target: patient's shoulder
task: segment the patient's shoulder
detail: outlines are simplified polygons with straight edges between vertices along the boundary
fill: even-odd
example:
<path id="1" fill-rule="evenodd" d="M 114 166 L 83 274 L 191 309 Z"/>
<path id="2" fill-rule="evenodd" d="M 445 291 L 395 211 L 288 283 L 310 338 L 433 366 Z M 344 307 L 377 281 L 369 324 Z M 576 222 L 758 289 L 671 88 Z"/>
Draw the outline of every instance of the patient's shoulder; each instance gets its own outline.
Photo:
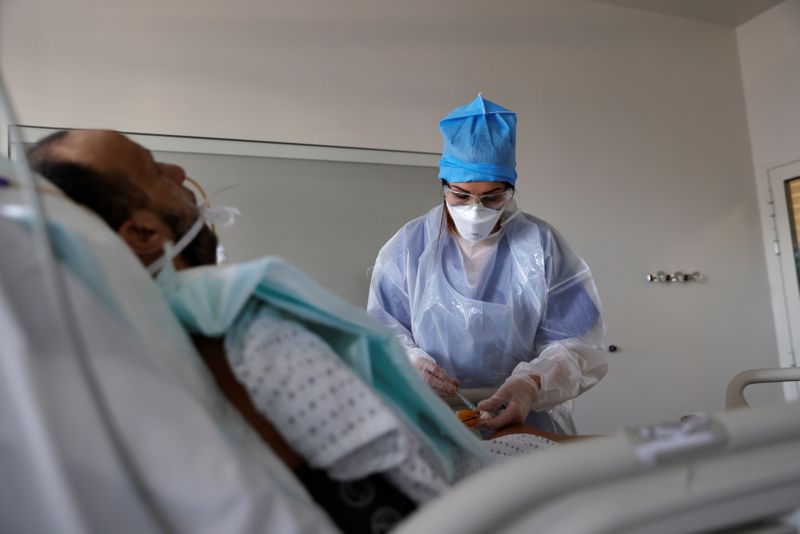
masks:
<path id="1" fill-rule="evenodd" d="M 225 338 L 225 348 L 232 365 L 242 364 L 243 360 L 255 358 L 260 359 L 282 360 L 302 357 L 306 360 L 311 359 L 328 361 L 339 360 L 328 344 L 318 335 L 308 329 L 302 322 L 274 308 L 266 303 L 260 302 L 247 306 Z"/>

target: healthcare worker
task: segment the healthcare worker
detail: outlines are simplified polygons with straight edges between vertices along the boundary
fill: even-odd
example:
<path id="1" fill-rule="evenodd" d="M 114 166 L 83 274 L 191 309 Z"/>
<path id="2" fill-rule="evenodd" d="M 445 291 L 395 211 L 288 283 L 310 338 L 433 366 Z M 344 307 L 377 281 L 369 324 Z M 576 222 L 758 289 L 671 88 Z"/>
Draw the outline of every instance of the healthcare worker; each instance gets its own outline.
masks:
<path id="1" fill-rule="evenodd" d="M 478 95 L 474 101 L 455 109 L 439 123 L 445 146 L 438 166 L 444 202 L 403 227 L 381 248 L 373 270 L 367 311 L 387 324 L 400 338 L 408 357 L 426 382 L 443 398 L 453 396 L 459 388 L 497 388 L 494 394 L 477 405 L 484 412 L 481 425 L 491 430 L 522 422 L 550 431 L 575 433 L 568 402 L 600 381 L 608 369 L 602 343 L 605 329 L 596 289 L 588 266 L 549 224 L 519 210 L 514 199 L 516 180 L 516 114 Z"/>

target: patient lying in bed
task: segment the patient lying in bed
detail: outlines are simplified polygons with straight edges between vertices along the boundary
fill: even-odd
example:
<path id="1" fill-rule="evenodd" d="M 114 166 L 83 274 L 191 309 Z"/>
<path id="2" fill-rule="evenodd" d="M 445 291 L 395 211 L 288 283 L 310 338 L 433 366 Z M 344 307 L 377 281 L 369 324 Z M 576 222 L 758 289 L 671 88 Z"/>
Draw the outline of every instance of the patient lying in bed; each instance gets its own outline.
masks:
<path id="1" fill-rule="evenodd" d="M 339 526 L 346 530 L 359 527 L 353 523 L 354 515 L 374 515 L 379 510 L 392 510 L 392 516 L 399 520 L 416 507 L 445 491 L 451 484 L 426 461 L 426 450 L 380 396 L 343 362 L 326 342 L 292 317 L 262 303 L 254 304 L 224 337 L 224 345 L 209 338 L 195 338 L 203 358 L 212 370 L 222 389 L 238 407 L 244 403 L 230 392 L 246 391 L 246 403 L 257 415 L 247 409 L 248 419 L 255 426 L 269 429 L 266 439 L 295 471 L 317 501 L 325 506 Z M 501 460 L 556 445 L 552 441 L 530 434 L 530 429 L 516 429 L 515 433 L 484 442 L 489 453 Z M 341 498 L 342 490 L 355 484 L 374 497 L 369 503 L 355 506 L 346 498 Z M 460 478 L 475 468 L 465 466 Z"/>
<path id="2" fill-rule="evenodd" d="M 339 527 L 347 531 L 364 530 L 379 511 L 381 523 L 388 526 L 485 463 L 464 438 L 444 438 L 450 445 L 455 473 L 442 463 L 441 453 L 393 406 L 335 352 L 332 346 L 291 314 L 262 302 L 249 302 L 223 337 L 195 336 L 195 343 L 204 361 L 227 398 L 301 480 L 315 499 L 325 507 Z M 200 214 L 192 193 L 182 185 L 185 175 L 179 167 L 155 162 L 146 150 L 115 132 L 87 132 L 60 133 L 33 148 L 32 166 L 60 187 L 68 196 L 98 213 L 122 238 L 146 266 L 160 258 L 165 241 L 176 241 L 190 229 Z M 173 262 L 177 269 L 212 263 L 217 239 L 205 224 L 197 235 Z M 490 450 L 499 457 L 519 453 L 550 443 L 516 436 L 497 442 Z M 459 434 L 449 425 L 450 434 Z"/>
<path id="3" fill-rule="evenodd" d="M 297 473 L 321 504 L 341 493 L 341 482 L 362 484 L 369 477 L 388 485 L 378 493 L 387 498 L 383 503 L 373 500 L 378 509 L 391 509 L 398 520 L 404 513 L 393 507 L 408 500 L 416 504 L 427 502 L 484 464 L 485 453 L 440 401 L 433 397 L 408 364 L 401 350 L 392 351 L 395 339 L 380 326 L 370 332 L 371 319 L 327 293 L 282 260 L 267 258 L 244 264 L 164 272 L 157 280 L 177 316 L 190 331 L 224 337 L 224 344 L 216 338 L 198 338 L 200 351 L 227 396 L 255 425 L 276 431 L 285 460 L 296 469 L 301 461 L 325 482 L 319 487 L 311 483 L 305 470 Z M 442 426 L 428 425 L 428 434 L 443 434 L 456 472 L 448 474 L 435 449 L 405 416 L 414 415 L 407 409 L 396 409 L 403 401 L 396 396 L 380 394 L 393 386 L 380 378 L 392 372 L 381 364 L 392 358 L 403 365 L 394 371 L 407 370 L 408 384 L 431 396 L 422 407 L 443 407 Z M 552 443 L 531 436 L 519 435 L 499 440 L 488 451 L 502 457 L 514 456 Z M 327 509 L 339 523 L 354 516 L 345 500 Z M 358 367 L 359 358 L 348 359 L 347 349 L 368 344 L 371 350 L 360 353 L 371 365 Z M 355 337 L 361 319 L 368 329 L 365 337 Z M 219 307 L 227 311 L 216 318 L 203 311 Z M 342 323 L 334 329 L 326 319 L 332 317 Z M 467 446 L 458 447 L 458 432 Z M 470 445 L 482 453 L 471 455 Z M 344 517 L 336 518 L 336 512 L 344 512 Z M 385 338 L 369 338 L 377 333 Z"/>

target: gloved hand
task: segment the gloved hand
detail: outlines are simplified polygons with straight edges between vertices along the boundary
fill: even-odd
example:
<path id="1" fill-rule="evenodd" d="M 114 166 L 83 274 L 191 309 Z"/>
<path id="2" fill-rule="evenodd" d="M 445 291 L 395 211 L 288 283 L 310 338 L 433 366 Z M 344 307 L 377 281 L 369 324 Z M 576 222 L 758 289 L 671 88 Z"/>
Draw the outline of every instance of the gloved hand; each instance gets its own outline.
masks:
<path id="1" fill-rule="evenodd" d="M 459 381 L 449 375 L 434 361 L 425 357 L 419 357 L 412 364 L 420 374 L 425 382 L 432 388 L 437 395 L 443 398 L 452 397 L 456 392 L 459 385 Z"/>
<path id="2" fill-rule="evenodd" d="M 526 373 L 509 377 L 493 396 L 480 402 L 477 406 L 479 410 L 497 415 L 490 417 L 482 417 L 476 426 L 496 430 L 509 425 L 522 423 L 531 410 L 540 390 L 541 378 L 537 375 Z"/>

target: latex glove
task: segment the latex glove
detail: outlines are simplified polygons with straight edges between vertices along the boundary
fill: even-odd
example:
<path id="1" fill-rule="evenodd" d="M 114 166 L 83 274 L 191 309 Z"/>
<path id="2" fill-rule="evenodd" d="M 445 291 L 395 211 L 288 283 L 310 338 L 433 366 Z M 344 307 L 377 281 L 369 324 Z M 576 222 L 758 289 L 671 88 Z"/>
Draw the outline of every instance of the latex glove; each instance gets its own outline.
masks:
<path id="1" fill-rule="evenodd" d="M 480 402 L 477 406 L 479 410 L 497 415 L 490 417 L 482 417 L 476 426 L 496 430 L 510 425 L 522 423 L 533 407 L 540 389 L 541 378 L 537 375 L 529 374 L 521 374 L 509 377 L 493 396 Z"/>
<path id="2" fill-rule="evenodd" d="M 431 359 L 423 357 L 416 359 L 412 364 L 420 374 L 425 382 L 433 389 L 436 394 L 443 398 L 452 397 L 456 392 L 459 385 L 459 381 L 448 374 L 437 364 Z"/>

